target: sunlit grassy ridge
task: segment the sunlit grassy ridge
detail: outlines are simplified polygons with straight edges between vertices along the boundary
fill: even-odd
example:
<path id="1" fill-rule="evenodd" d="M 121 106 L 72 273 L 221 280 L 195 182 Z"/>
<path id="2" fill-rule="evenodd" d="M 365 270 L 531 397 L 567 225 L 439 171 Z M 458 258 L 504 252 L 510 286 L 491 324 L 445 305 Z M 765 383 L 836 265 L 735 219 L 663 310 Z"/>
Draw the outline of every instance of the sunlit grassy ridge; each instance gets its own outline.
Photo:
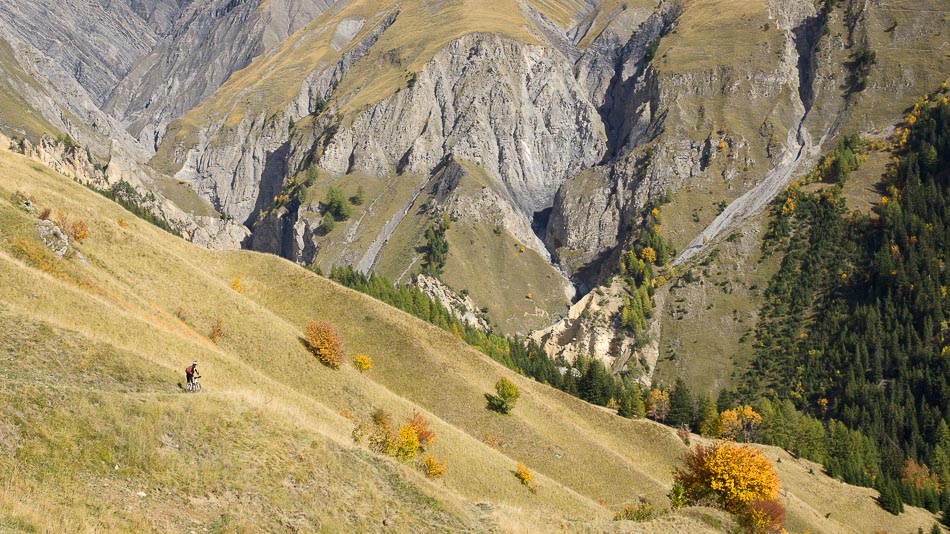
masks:
<path id="1" fill-rule="evenodd" d="M 512 373 L 447 333 L 273 256 L 247 252 L 208 252 L 136 219 L 116 205 L 16 154 L 0 153 L 0 411 L 0 531 L 188 531 L 199 527 L 249 531 L 378 530 L 385 519 L 396 531 L 575 530 L 611 528 L 611 514 L 641 495 L 663 506 L 674 466 L 685 447 L 668 429 L 647 421 L 630 421 Z M 442 481 L 427 480 L 418 469 L 353 445 L 344 409 L 362 418 L 382 406 L 399 421 L 418 411 L 430 418 L 437 440 L 428 449 L 448 462 Z M 36 204 L 88 222 L 90 235 L 78 248 L 89 265 L 74 256 L 58 261 L 37 241 L 37 218 L 9 200 L 17 189 L 31 196 Z M 896 521 L 875 508 L 869 492 L 823 481 L 825 486 L 791 486 L 790 516 L 803 526 L 849 531 L 814 511 L 835 493 L 852 498 L 854 509 L 881 526 Z M 374 369 L 362 375 L 348 363 L 337 371 L 321 365 L 300 342 L 307 319 L 326 319 L 338 328 L 349 359 L 359 351 L 373 356 Z M 644 532 L 716 532 L 695 509 L 636 526 Z M 502 375 L 515 382 L 523 393 L 511 416 L 486 411 L 484 395 Z M 179 392 L 182 368 L 193 359 L 200 361 L 206 391 L 198 396 Z M 512 474 L 519 461 L 533 471 L 540 491 L 530 493 Z M 805 466 L 786 458 L 781 467 L 804 479 Z M 206 336 L 219 317 L 225 330 L 216 344 Z M 925 525 L 927 515 L 912 511 L 909 515 Z M 243 293 L 231 288 L 237 276 Z"/>

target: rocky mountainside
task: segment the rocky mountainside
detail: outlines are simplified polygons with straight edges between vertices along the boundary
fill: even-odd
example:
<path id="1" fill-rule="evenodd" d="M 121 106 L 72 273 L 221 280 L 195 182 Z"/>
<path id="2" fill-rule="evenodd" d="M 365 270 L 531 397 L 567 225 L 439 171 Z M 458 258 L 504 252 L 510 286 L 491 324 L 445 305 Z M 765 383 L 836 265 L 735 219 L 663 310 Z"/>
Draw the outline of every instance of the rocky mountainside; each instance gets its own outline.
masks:
<path id="1" fill-rule="evenodd" d="M 523 333 L 543 328 L 568 315 L 569 305 L 609 279 L 651 200 L 672 200 L 662 235 L 675 243 L 678 264 L 700 255 L 753 217 L 841 133 L 885 131 L 917 95 L 939 83 L 946 52 L 938 37 L 948 24 L 939 3 L 728 0 L 629 1 L 515 0 L 380 3 L 356 0 L 180 1 L 90 2 L 59 8 L 47 3 L 0 3 L 0 23 L 11 53 L 1 56 L 4 127 L 12 135 L 69 134 L 102 163 L 123 160 L 131 181 L 196 216 L 219 216 L 233 238 L 218 245 L 251 247 L 324 268 L 347 263 L 406 283 L 423 267 L 426 229 L 450 220 L 445 232 L 450 251 L 440 277 L 452 290 L 465 291 L 502 331 Z M 331 190 L 362 200 L 328 221 L 326 199 Z M 857 67 L 863 51 L 874 52 L 875 62 Z"/>

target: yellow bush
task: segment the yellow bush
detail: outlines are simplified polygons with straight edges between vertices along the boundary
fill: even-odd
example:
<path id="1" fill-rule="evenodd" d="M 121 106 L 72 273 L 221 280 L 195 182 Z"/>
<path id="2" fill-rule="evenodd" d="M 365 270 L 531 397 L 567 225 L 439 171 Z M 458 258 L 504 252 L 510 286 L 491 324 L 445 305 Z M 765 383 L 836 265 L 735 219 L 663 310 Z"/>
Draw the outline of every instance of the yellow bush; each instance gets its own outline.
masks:
<path id="1" fill-rule="evenodd" d="M 245 289 L 241 282 L 241 277 L 239 276 L 233 279 L 231 283 L 231 288 L 235 291 L 239 293 L 243 293 Z"/>
<path id="2" fill-rule="evenodd" d="M 662 422 L 665 420 L 670 410 L 670 397 L 669 392 L 659 389 L 652 389 L 648 395 L 645 404 L 647 415 L 656 420 Z"/>
<path id="3" fill-rule="evenodd" d="M 398 428 L 398 434 L 393 455 L 398 459 L 405 461 L 411 460 L 417 454 L 420 444 L 419 437 L 415 428 L 408 422 Z"/>
<path id="4" fill-rule="evenodd" d="M 722 412 L 720 416 L 720 427 L 721 435 L 726 438 L 733 439 L 741 436 L 746 441 L 751 441 L 755 430 L 762 422 L 762 417 L 750 406 L 744 405 Z"/>
<path id="5" fill-rule="evenodd" d="M 343 350 L 341 341 L 333 326 L 325 321 L 318 321 L 310 320 L 307 325 L 306 332 L 306 338 L 310 348 L 322 363 L 333 368 L 338 368 L 343 362 Z"/>
<path id="6" fill-rule="evenodd" d="M 641 259 L 648 263 L 655 263 L 657 259 L 657 255 L 655 250 L 651 247 L 645 247 L 641 252 Z"/>
<path id="7" fill-rule="evenodd" d="M 353 361 L 353 365 L 358 371 L 363 372 L 367 371 L 373 367 L 373 363 L 371 357 L 362 353 L 358 353 L 355 357 Z"/>
<path id="8" fill-rule="evenodd" d="M 740 513 L 755 502 L 775 500 L 778 492 L 780 482 L 771 465 L 760 451 L 747 445 L 738 445 L 728 439 L 707 446 L 699 445 L 688 451 L 684 457 L 685 470 L 678 469 L 674 475 L 674 480 L 682 483 L 690 500 L 694 502 L 704 499 L 713 498 L 726 510 L 732 513 Z"/>
<path id="9" fill-rule="evenodd" d="M 514 474 L 522 484 L 526 486 L 530 486 L 533 479 L 533 474 L 524 464 L 519 462 L 516 467 Z"/>
<path id="10" fill-rule="evenodd" d="M 422 470 L 429 478 L 441 478 L 446 470 L 446 464 L 445 460 L 439 461 L 433 454 L 428 453 L 420 465 Z"/>

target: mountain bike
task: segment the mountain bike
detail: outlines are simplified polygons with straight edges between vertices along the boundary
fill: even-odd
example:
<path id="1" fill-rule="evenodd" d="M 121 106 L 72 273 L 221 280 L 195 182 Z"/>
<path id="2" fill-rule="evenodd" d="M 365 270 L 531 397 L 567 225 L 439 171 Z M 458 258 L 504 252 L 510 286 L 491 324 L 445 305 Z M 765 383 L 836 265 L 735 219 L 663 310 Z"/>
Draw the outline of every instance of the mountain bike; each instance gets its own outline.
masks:
<path id="1" fill-rule="evenodd" d="M 200 376 L 193 376 L 192 382 L 188 384 L 187 383 L 186 392 L 192 392 L 196 393 L 201 391 L 201 386 L 199 380 Z"/>

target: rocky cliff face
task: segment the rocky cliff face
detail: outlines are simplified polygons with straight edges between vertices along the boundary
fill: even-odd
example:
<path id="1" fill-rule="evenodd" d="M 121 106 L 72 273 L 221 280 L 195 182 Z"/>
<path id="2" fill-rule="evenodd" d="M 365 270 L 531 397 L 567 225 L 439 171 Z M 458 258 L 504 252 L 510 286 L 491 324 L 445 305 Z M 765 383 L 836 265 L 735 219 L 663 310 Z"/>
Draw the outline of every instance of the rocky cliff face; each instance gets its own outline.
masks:
<path id="1" fill-rule="evenodd" d="M 238 2 L 227 0 L 192 2 L 181 10 L 173 25 L 174 31 L 151 49 L 115 87 L 104 107 L 107 112 L 121 121 L 128 131 L 145 145 L 154 149 L 164 136 L 166 125 L 207 98 L 236 71 L 248 65 L 254 58 L 276 46 L 328 8 L 333 2 L 329 0 L 285 0 Z M 162 24 L 152 23 L 154 27 L 161 28 Z"/>
<path id="2" fill-rule="evenodd" d="M 320 160 L 321 167 L 338 175 L 357 170 L 382 176 L 394 170 L 429 173 L 447 154 L 476 163 L 497 180 L 513 203 L 527 217 L 550 206 L 557 188 L 568 176 L 601 160 L 605 149 L 606 136 L 596 109 L 588 102 L 586 92 L 574 78 L 570 63 L 555 49 L 521 43 L 494 35 L 476 34 L 457 39 L 441 50 L 419 73 L 414 85 L 371 107 L 337 132 Z"/>
<path id="3" fill-rule="evenodd" d="M 117 184 L 124 182 L 140 202 L 136 202 L 142 209 L 167 222 L 170 227 L 179 231 L 183 237 L 201 246 L 219 249 L 237 249 L 249 235 L 249 231 L 243 226 L 216 217 L 202 216 L 187 213 L 174 203 L 160 195 L 155 195 L 156 188 L 153 178 L 134 162 L 114 158 L 108 167 L 103 168 L 90 160 L 87 150 L 77 146 L 70 146 L 45 136 L 35 145 L 27 139 L 13 140 L 0 132 L 0 148 L 20 152 L 27 157 L 85 185 L 101 191 L 112 191 Z"/>
<path id="4" fill-rule="evenodd" d="M 150 173 L 166 174 L 187 184 L 217 210 L 253 229 L 252 246 L 304 262 L 351 263 L 362 271 L 383 270 L 399 280 L 417 268 L 424 229 L 444 216 L 458 223 L 455 254 L 480 254 L 483 261 L 511 261 L 507 251 L 469 234 L 485 227 L 521 255 L 524 248 L 546 261 L 544 275 L 563 283 L 563 271 L 583 293 L 610 279 L 619 253 L 629 245 L 648 199 L 672 198 L 671 225 L 663 232 L 677 243 L 679 264 L 700 256 L 754 216 L 840 132 L 876 127 L 900 109 L 900 94 L 936 79 L 925 58 L 897 51 L 936 42 L 942 26 L 922 24 L 923 16 L 856 1 L 823 5 L 803 0 L 588 1 L 584 2 L 525 0 L 375 3 L 321 0 L 146 0 L 124 3 L 89 1 L 56 7 L 39 1 L 26 7 L 0 0 L 0 27 L 28 76 L 10 85 L 55 128 L 72 135 L 115 168 L 125 167 L 148 187 Z M 353 195 L 357 185 L 373 192 L 367 205 L 331 232 L 322 198 L 331 186 Z M 849 68 L 862 46 L 880 51 L 866 90 L 855 91 Z M 515 260 L 512 274 L 525 287 L 534 265 Z M 587 341 L 573 349 L 600 353 L 603 341 Z M 557 316 L 563 300 L 538 316 Z M 527 298 L 519 290 L 510 292 L 512 301 Z M 306 187 L 298 185 L 302 175 L 313 176 Z"/>

